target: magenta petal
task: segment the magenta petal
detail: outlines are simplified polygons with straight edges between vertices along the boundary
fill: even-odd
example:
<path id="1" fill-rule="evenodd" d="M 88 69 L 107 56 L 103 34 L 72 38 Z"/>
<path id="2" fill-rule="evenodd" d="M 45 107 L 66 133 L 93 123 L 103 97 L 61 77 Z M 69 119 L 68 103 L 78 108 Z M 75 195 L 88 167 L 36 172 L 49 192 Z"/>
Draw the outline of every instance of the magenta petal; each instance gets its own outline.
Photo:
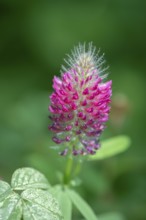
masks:
<path id="1" fill-rule="evenodd" d="M 87 88 L 83 90 L 85 91 L 82 92 L 83 95 L 85 95 L 89 94 L 89 89 Z"/>

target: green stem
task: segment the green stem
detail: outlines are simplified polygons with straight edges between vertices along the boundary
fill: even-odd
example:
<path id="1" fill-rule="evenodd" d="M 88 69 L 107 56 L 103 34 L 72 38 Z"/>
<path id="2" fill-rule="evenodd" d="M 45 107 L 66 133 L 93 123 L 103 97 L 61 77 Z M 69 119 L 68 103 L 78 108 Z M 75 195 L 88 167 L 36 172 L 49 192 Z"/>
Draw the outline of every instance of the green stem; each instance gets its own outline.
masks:
<path id="1" fill-rule="evenodd" d="M 79 174 L 81 170 L 81 166 L 83 162 L 84 161 L 79 158 L 76 160 L 75 161 L 73 160 L 74 158 L 70 155 L 68 158 L 66 165 L 66 168 L 64 174 L 63 184 L 65 185 L 69 185 L 72 179 L 74 179 Z"/>
<path id="2" fill-rule="evenodd" d="M 76 166 L 74 170 L 73 177 L 75 177 L 79 174 L 81 170 L 82 160 L 78 160 L 76 163 Z"/>
<path id="3" fill-rule="evenodd" d="M 66 166 L 66 168 L 64 176 L 64 184 L 68 185 L 71 179 L 72 175 L 73 162 L 73 158 L 70 156 L 69 155 L 68 160 Z"/>

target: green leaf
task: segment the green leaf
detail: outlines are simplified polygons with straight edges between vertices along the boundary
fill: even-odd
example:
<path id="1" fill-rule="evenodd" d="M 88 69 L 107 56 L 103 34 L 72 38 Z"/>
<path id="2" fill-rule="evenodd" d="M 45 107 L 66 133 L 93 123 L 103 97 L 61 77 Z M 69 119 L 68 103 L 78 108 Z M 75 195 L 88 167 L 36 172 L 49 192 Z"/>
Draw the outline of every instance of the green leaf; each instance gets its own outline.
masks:
<path id="1" fill-rule="evenodd" d="M 116 136 L 118 137 L 111 138 L 102 142 L 101 144 L 101 148 L 99 149 L 95 155 L 93 155 L 89 156 L 89 160 L 98 160 L 107 158 L 115 155 L 125 151 L 130 145 L 131 143 L 131 141 L 129 137 L 122 135 L 120 136 Z"/>
<path id="2" fill-rule="evenodd" d="M 85 218 L 87 220 L 97 220 L 97 217 L 91 208 L 86 202 L 86 201 L 83 200 L 75 191 L 71 190 L 70 191 L 68 188 L 67 193 L 69 196 L 72 202 L 80 212 Z"/>
<path id="3" fill-rule="evenodd" d="M 22 215 L 22 204 L 20 196 L 11 190 L 10 186 L 6 183 L 2 181 L 0 181 L 0 220 L 20 220 Z"/>
<path id="4" fill-rule="evenodd" d="M 61 220 L 62 218 L 58 202 L 54 198 L 48 191 L 44 191 L 40 189 L 26 189 L 26 190 L 22 192 L 21 196 L 23 200 L 23 216 L 24 220 L 46 220 Z"/>
<path id="5" fill-rule="evenodd" d="M 21 169 L 17 169 L 12 176 L 11 185 L 13 189 L 18 190 L 24 190 L 28 188 L 36 188 L 47 189 L 49 188 L 49 184 L 48 181 L 44 175 L 38 171 L 34 169 L 30 168 L 19 168 Z"/>
<path id="6" fill-rule="evenodd" d="M 71 220 L 72 214 L 72 203 L 70 198 L 64 189 L 64 191 L 62 191 L 61 187 L 57 189 L 55 195 L 57 199 L 57 200 L 59 203 L 64 219 L 65 220 Z"/>
<path id="7" fill-rule="evenodd" d="M 118 213 L 106 213 L 108 214 L 103 214 L 99 216 L 99 220 L 125 220 L 125 219 L 122 214 Z"/>
<path id="8" fill-rule="evenodd" d="M 58 199 L 60 206 L 64 219 L 65 220 L 71 220 L 72 218 L 71 219 L 72 215 L 72 203 L 69 197 L 66 193 L 67 192 L 64 191 L 60 192 Z"/>
<path id="9" fill-rule="evenodd" d="M 0 202 L 6 198 L 12 191 L 10 186 L 7 182 L 1 181 L 0 182 Z"/>

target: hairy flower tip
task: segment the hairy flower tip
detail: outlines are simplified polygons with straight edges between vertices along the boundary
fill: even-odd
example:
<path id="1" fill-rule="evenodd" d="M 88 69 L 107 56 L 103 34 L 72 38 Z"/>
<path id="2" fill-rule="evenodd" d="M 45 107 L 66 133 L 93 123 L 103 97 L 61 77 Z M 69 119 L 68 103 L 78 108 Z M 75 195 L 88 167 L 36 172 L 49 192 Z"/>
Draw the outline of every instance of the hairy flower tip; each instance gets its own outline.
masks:
<path id="1" fill-rule="evenodd" d="M 52 140 L 57 144 L 61 144 L 62 151 L 61 151 L 60 155 L 65 155 L 70 152 L 74 155 L 80 155 L 95 154 L 97 149 L 99 149 L 100 145 L 99 140 L 101 134 L 105 127 L 105 123 L 108 119 L 110 108 L 109 104 L 111 100 L 112 91 L 111 89 L 112 81 L 103 82 L 103 80 L 105 77 L 105 69 L 102 68 L 104 63 L 103 55 L 99 57 L 99 52 L 96 53 L 96 48 L 92 46 L 90 42 L 88 46 L 79 44 L 79 46 L 74 48 L 70 57 L 68 54 L 68 60 L 66 60 L 67 66 L 66 69 L 63 65 L 62 69 L 61 78 L 54 76 L 53 83 L 53 87 L 54 91 L 50 97 L 51 103 L 49 107 L 51 114 L 50 118 L 53 123 L 48 127 L 54 134 Z"/>

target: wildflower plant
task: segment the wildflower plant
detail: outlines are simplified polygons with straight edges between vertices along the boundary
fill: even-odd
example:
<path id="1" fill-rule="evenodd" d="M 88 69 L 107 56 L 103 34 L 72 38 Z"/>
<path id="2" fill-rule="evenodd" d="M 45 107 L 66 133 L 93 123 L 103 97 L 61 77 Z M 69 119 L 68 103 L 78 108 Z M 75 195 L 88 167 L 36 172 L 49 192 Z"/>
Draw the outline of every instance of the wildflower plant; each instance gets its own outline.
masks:
<path id="1" fill-rule="evenodd" d="M 57 157 L 65 156 L 66 162 L 65 172 L 61 176 L 59 184 L 52 186 L 43 174 L 32 168 L 25 168 L 17 169 L 12 176 L 11 185 L 0 179 L 0 220 L 63 220 L 72 220 L 72 205 L 75 206 L 86 220 L 97 220 L 98 218 L 96 214 L 83 198 L 77 193 L 74 186 L 77 186 L 76 177 L 80 171 L 83 158 L 87 161 L 99 160 L 107 158 L 122 152 L 128 148 L 130 144 L 130 139 L 123 135 L 100 142 L 100 137 L 106 125 L 109 116 L 112 91 L 111 88 L 112 84 L 111 80 L 107 81 L 107 68 L 104 68 L 105 64 L 104 55 L 99 56 L 99 51 L 96 52 L 96 48 L 90 43 L 89 45 L 83 44 L 79 44 L 65 60 L 67 66 L 62 66 L 61 77 L 54 76 L 53 83 L 53 92 L 50 97 L 50 104 L 49 109 L 50 113 L 50 117 L 49 129 L 52 134 L 52 139 L 58 147 L 60 156 Z M 122 219 L 117 216 L 106 215 L 106 217 L 102 216 L 101 219 Z"/>

